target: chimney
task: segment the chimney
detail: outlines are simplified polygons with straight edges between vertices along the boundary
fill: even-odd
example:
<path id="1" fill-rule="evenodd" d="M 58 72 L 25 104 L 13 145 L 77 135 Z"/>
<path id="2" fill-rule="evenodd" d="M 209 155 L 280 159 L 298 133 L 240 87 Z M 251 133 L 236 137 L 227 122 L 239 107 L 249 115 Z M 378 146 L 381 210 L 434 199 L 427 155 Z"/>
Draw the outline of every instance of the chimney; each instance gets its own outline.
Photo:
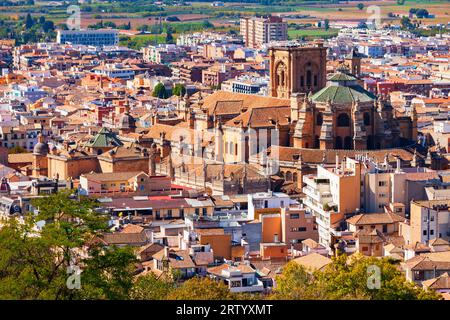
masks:
<path id="1" fill-rule="evenodd" d="M 164 248 L 164 254 L 165 258 L 168 258 L 169 256 L 169 248 L 170 247 L 166 246 Z"/>
<path id="2" fill-rule="evenodd" d="M 396 173 L 400 173 L 401 171 L 401 161 L 399 155 L 396 159 Z"/>

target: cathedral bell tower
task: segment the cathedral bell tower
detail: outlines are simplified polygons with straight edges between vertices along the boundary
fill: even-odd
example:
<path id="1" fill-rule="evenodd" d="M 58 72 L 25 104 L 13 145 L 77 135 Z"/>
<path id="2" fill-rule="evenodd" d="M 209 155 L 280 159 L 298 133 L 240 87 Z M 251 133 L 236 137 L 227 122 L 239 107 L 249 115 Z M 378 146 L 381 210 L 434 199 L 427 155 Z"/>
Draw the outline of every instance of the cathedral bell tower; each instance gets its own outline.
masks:
<path id="1" fill-rule="evenodd" d="M 303 93 L 316 92 L 323 88 L 326 84 L 326 58 L 327 54 L 322 42 L 316 41 L 314 46 L 277 46 L 271 47 L 269 51 L 270 61 L 270 92 L 272 97 L 288 99 L 295 93 Z"/>

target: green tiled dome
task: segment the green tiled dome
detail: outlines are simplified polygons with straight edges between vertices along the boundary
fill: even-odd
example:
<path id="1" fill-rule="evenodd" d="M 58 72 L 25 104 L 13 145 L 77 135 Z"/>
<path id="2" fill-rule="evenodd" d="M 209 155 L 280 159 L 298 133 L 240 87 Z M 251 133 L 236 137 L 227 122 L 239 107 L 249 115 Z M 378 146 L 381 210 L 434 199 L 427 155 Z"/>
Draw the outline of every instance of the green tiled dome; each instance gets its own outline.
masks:
<path id="1" fill-rule="evenodd" d="M 326 103 L 329 99 L 332 103 L 339 104 L 350 104 L 356 101 L 365 102 L 372 102 L 376 100 L 376 96 L 359 85 L 356 78 L 350 74 L 338 71 L 330 77 L 327 86 L 316 93 L 311 98 L 314 103 Z"/>
<path id="2" fill-rule="evenodd" d="M 91 147 L 98 148 L 111 147 L 122 146 L 123 144 L 117 136 L 112 132 L 105 128 L 102 128 L 86 145 L 86 146 Z"/>

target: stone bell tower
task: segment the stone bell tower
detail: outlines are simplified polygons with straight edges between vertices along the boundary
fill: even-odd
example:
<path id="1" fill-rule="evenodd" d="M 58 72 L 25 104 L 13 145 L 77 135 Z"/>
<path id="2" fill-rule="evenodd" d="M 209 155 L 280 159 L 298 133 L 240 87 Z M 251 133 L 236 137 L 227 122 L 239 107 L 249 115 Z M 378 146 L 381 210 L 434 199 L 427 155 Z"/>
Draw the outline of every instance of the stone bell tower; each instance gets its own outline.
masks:
<path id="1" fill-rule="evenodd" d="M 321 41 L 316 41 L 313 46 L 303 46 L 299 45 L 291 46 L 277 46 L 271 47 L 269 51 L 270 61 L 270 90 L 271 96 L 280 98 L 289 99 L 293 93 L 303 93 L 316 92 L 323 88 L 326 84 L 326 49 Z"/>

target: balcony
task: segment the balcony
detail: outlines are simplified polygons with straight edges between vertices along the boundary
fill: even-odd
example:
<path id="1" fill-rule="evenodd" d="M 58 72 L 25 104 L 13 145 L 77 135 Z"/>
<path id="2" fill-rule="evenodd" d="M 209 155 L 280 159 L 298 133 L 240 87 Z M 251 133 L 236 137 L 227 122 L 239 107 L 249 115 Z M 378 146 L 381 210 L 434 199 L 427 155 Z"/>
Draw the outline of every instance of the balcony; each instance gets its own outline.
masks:
<path id="1" fill-rule="evenodd" d="M 331 193 L 328 191 L 322 191 L 312 188 L 313 187 L 306 185 L 303 189 L 303 193 L 312 198 L 318 202 L 322 203 L 326 202 L 330 202 L 332 197 Z"/>
<path id="2" fill-rule="evenodd" d="M 234 293 L 249 292 L 262 292 L 264 289 L 263 283 L 258 279 L 257 278 L 255 283 L 251 285 L 230 287 L 230 292 Z"/>
<path id="3" fill-rule="evenodd" d="M 329 179 L 322 178 L 318 178 L 314 175 L 307 175 L 303 177 L 303 182 L 314 189 L 319 189 L 319 186 L 322 185 L 328 185 L 329 183 Z"/>

